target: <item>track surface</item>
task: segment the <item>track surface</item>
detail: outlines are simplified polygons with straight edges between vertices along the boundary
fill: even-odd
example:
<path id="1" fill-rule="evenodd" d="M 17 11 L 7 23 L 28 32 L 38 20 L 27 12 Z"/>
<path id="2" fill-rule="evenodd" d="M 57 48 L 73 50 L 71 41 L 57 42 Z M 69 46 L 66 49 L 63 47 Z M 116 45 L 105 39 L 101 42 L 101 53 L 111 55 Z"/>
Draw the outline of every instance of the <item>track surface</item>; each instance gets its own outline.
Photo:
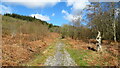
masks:
<path id="1" fill-rule="evenodd" d="M 61 42 L 57 42 L 56 45 L 56 50 L 54 55 L 53 56 L 49 56 L 46 60 L 47 61 L 43 64 L 46 66 L 76 66 L 75 62 L 74 61 L 70 56 L 70 55 L 64 48 L 65 44 Z"/>

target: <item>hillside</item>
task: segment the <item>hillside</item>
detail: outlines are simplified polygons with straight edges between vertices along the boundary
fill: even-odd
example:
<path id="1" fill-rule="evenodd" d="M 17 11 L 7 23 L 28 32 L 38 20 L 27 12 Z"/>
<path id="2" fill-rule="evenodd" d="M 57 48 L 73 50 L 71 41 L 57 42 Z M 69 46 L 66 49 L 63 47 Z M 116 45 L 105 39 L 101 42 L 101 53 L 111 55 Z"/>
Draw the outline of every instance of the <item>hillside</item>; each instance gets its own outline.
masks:
<path id="1" fill-rule="evenodd" d="M 50 28 L 55 27 L 59 27 L 59 26 L 51 24 L 45 21 L 39 20 L 41 19 L 36 19 L 34 15 L 34 19 L 33 17 L 21 15 L 12 13 L 13 14 L 9 14 L 7 13 L 3 15 L 6 16 L 12 17 L 17 19 L 24 20 L 30 22 L 35 22 L 36 21 L 43 24 L 43 25 L 47 25 L 49 29 Z"/>
<path id="2" fill-rule="evenodd" d="M 2 65 L 5 66 L 9 66 L 7 65 L 14 66 L 22 64 L 20 63 L 24 63 L 26 62 L 32 58 L 35 57 L 33 56 L 42 52 L 40 51 L 42 51 L 52 43 L 54 42 L 56 37 L 58 37 L 58 34 L 54 33 L 52 33 L 49 31 L 47 26 L 42 24 L 37 21 L 29 21 L 18 19 L 12 17 L 6 16 L 2 16 L 2 43 L 3 41 L 2 46 Z"/>

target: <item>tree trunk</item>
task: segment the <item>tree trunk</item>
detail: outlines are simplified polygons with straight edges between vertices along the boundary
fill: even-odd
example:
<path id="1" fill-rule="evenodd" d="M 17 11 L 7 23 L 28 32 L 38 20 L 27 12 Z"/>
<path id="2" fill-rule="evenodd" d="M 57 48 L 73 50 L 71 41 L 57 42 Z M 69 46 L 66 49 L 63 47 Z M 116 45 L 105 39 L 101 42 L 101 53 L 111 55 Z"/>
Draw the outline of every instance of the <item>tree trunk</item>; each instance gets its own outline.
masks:
<path id="1" fill-rule="evenodd" d="M 116 37 L 116 28 L 115 19 L 113 24 L 114 36 L 114 41 L 117 42 Z"/>
<path id="2" fill-rule="evenodd" d="M 97 35 L 96 39 L 98 43 L 95 45 L 97 45 L 97 49 L 96 47 L 97 51 L 101 51 L 100 50 L 102 51 L 101 40 L 101 33 L 102 32 L 98 31 L 98 35 Z"/>

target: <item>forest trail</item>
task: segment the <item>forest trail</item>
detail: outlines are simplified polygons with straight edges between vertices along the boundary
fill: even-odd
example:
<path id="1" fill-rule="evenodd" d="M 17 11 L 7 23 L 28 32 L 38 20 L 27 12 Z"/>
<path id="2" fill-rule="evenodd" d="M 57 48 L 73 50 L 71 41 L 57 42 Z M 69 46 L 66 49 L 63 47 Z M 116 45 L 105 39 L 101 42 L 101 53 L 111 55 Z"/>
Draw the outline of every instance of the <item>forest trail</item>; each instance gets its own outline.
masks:
<path id="1" fill-rule="evenodd" d="M 55 54 L 53 56 L 49 56 L 46 60 L 47 61 L 43 64 L 46 66 L 76 66 L 76 64 L 74 60 L 72 59 L 70 55 L 67 51 L 68 50 L 65 50 L 64 46 L 65 48 L 65 44 L 63 42 L 59 42 L 59 40 L 56 44 L 55 49 Z"/>

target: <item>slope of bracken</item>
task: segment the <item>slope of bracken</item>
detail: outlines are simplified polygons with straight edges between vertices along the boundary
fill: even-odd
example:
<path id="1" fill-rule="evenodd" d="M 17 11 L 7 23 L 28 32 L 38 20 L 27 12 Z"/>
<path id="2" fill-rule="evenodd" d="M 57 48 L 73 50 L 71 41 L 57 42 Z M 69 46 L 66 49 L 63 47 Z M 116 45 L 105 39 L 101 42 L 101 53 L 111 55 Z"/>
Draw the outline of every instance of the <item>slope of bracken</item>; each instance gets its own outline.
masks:
<path id="1" fill-rule="evenodd" d="M 96 52 L 96 47 L 95 43 L 96 43 L 95 39 L 85 40 L 86 41 L 79 40 L 75 40 L 68 38 L 67 41 L 68 39 L 68 44 L 72 45 L 69 47 L 67 47 L 74 50 L 78 50 L 76 51 L 81 52 L 83 49 L 84 51 L 83 52 L 87 54 L 88 55 L 83 56 L 85 57 L 81 59 L 85 60 L 90 66 L 118 66 L 119 62 L 118 61 L 119 53 L 118 55 L 119 51 L 118 45 L 120 45 L 120 41 L 119 43 L 111 42 L 107 40 L 103 40 L 102 47 L 102 49 L 103 47 L 102 52 Z M 80 55 L 82 54 L 77 54 Z M 79 61 L 78 59 L 77 61 Z"/>
<path id="2" fill-rule="evenodd" d="M 17 66 L 23 63 L 28 61 L 36 54 L 40 52 L 50 45 L 50 44 L 54 42 L 55 40 L 59 35 L 60 34 L 54 33 L 49 33 L 48 36 L 44 37 L 44 39 L 40 40 L 33 41 L 29 40 L 31 36 L 27 34 L 15 35 L 17 36 L 12 37 L 9 35 L 4 35 L 2 38 L 3 43 L 2 44 L 2 65 L 5 66 Z"/>

